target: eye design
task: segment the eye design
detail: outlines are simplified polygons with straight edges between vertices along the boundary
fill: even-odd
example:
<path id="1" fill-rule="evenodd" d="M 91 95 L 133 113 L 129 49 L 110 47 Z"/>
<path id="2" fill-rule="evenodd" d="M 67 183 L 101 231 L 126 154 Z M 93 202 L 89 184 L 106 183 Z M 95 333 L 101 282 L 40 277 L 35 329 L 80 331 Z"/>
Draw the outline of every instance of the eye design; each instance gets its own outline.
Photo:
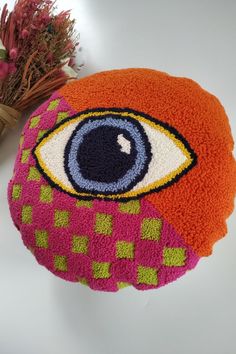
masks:
<path id="1" fill-rule="evenodd" d="M 189 171 L 196 163 L 197 159 L 196 155 L 187 142 L 174 128 L 144 114 L 127 109 L 98 109 L 84 112 L 63 121 L 59 126 L 48 132 L 36 146 L 33 151 L 38 167 L 50 183 L 64 191 L 81 199 L 95 198 L 127 200 L 155 191 L 159 191 L 177 181 L 181 176 Z"/>

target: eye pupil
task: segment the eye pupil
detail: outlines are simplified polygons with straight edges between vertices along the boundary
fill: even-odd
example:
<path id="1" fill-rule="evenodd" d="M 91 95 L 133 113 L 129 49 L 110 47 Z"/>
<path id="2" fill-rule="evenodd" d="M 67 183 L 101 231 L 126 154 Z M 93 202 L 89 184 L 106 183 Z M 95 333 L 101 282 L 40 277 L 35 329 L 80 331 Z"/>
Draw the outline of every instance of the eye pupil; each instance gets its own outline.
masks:
<path id="1" fill-rule="evenodd" d="M 103 126 L 94 129 L 84 136 L 83 142 L 80 144 L 77 155 L 77 160 L 80 167 L 82 176 L 86 179 L 94 181 L 110 183 L 115 182 L 126 174 L 126 173 L 135 163 L 137 152 L 136 154 L 135 143 L 128 132 L 116 127 L 111 127 Z"/>
<path id="2" fill-rule="evenodd" d="M 151 160 L 151 147 L 143 128 L 135 119 L 129 118 L 117 117 L 117 115 L 109 115 L 101 118 L 97 117 L 83 120 L 76 128 L 70 138 L 65 148 L 64 155 L 64 168 L 69 180 L 77 192 L 87 192 L 109 194 L 109 193 L 116 194 L 129 190 L 141 180 L 147 172 L 149 164 Z"/>

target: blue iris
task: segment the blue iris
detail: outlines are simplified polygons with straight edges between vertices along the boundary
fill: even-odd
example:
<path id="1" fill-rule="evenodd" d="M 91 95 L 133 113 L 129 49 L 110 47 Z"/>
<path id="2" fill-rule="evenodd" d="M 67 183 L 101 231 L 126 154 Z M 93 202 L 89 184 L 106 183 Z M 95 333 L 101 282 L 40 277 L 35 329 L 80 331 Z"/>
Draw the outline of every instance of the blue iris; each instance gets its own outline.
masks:
<path id="1" fill-rule="evenodd" d="M 72 185 L 78 192 L 110 194 L 116 194 L 130 190 L 134 186 L 143 178 L 147 171 L 151 158 L 151 149 L 150 144 L 143 128 L 137 120 L 129 118 L 122 118 L 110 115 L 105 117 L 93 118 L 86 119 L 80 123 L 78 125 L 67 144 L 64 157 L 65 165 L 65 170 Z M 119 142 L 119 136 L 128 144 L 128 150 L 121 146 Z"/>

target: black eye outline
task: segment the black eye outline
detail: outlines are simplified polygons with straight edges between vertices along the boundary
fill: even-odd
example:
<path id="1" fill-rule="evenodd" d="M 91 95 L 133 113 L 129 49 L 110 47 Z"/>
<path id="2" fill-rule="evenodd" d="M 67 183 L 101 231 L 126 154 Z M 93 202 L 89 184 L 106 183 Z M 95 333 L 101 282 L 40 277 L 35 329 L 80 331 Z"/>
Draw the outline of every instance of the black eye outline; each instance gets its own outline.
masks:
<path id="1" fill-rule="evenodd" d="M 145 113 L 128 108 L 97 108 L 89 109 L 79 112 L 72 116 L 64 119 L 49 130 L 47 132 L 38 142 L 31 152 L 36 162 L 36 166 L 43 176 L 51 186 L 62 192 L 63 192 L 77 199 L 84 200 L 92 200 L 97 199 L 111 201 L 126 201 L 139 199 L 146 195 L 156 192 L 156 193 L 170 186 L 179 181 L 179 179 L 190 171 L 197 163 L 198 158 L 195 152 L 191 147 L 187 140 L 173 127 L 168 124 L 163 122 L 158 119 L 152 117 Z M 85 195 L 73 193 L 66 190 L 53 181 L 51 179 L 45 172 L 41 166 L 38 160 L 36 152 L 38 147 L 42 141 L 48 137 L 61 126 L 67 122 L 78 117 L 94 113 L 103 113 L 105 112 L 113 112 L 116 114 L 122 114 L 126 113 L 137 116 L 140 116 L 153 123 L 153 125 L 159 125 L 174 136 L 178 140 L 182 143 L 184 147 L 188 152 L 191 159 L 191 163 L 179 173 L 169 181 L 159 186 L 133 196 L 126 197 L 118 195 L 108 197 L 104 194 L 94 195 L 93 194 L 89 195 L 87 194 Z"/>

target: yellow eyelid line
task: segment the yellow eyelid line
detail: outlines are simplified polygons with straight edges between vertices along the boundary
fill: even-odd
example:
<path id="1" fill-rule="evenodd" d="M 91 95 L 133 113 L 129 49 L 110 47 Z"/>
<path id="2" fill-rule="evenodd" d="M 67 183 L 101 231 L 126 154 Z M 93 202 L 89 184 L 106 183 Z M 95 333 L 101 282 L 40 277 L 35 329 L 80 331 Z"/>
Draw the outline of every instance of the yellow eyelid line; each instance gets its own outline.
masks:
<path id="1" fill-rule="evenodd" d="M 61 183 L 50 171 L 47 167 L 42 158 L 40 152 L 40 148 L 44 145 L 56 135 L 74 122 L 78 122 L 83 120 L 94 116 L 99 117 L 110 114 L 115 115 L 126 117 L 130 117 L 147 124 L 153 128 L 162 132 L 175 143 L 175 144 L 182 152 L 187 159 L 184 163 L 175 170 L 170 173 L 166 176 L 161 179 L 135 191 L 126 192 L 122 194 L 116 195 L 112 195 L 96 194 L 96 197 L 101 198 L 115 199 L 130 198 L 139 196 L 139 195 L 150 191 L 168 183 L 169 182 L 183 171 L 189 167 L 193 160 L 190 153 L 183 143 L 172 133 L 165 128 L 161 125 L 153 122 L 147 118 L 135 113 L 123 111 L 116 111 L 109 110 L 105 111 L 92 111 L 87 113 L 83 113 L 72 119 L 63 123 L 56 129 L 50 133 L 47 137 L 43 138 L 37 146 L 35 150 L 35 155 L 37 158 L 40 166 L 41 166 L 48 177 L 63 190 L 71 194 L 76 196 L 89 197 L 95 197 L 95 195 L 91 193 L 80 193 L 75 190 L 61 184 Z"/>

